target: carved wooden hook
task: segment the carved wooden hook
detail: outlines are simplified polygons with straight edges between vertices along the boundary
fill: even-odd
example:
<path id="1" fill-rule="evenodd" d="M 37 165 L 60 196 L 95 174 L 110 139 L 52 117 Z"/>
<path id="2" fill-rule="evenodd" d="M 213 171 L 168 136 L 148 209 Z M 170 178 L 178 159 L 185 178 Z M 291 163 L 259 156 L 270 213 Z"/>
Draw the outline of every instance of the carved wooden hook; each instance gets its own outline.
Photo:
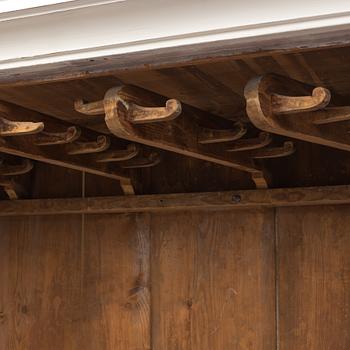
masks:
<path id="1" fill-rule="evenodd" d="M 7 120 L 6 118 L 2 117 L 0 117 L 0 136 L 15 136 L 24 135 L 35 134 L 41 132 L 44 128 L 44 124 L 41 122 L 19 122 Z"/>
<path id="2" fill-rule="evenodd" d="M 81 134 L 81 130 L 78 127 L 74 126 L 70 126 L 72 127 L 68 127 L 66 131 L 62 132 L 49 132 L 43 131 L 39 134 L 36 136 L 36 140 L 33 142 L 37 145 L 41 146 L 58 145 L 71 143 L 79 138 Z"/>
<path id="3" fill-rule="evenodd" d="M 289 78 L 276 75 L 265 75 L 253 79 L 246 85 L 245 90 L 248 117 L 256 127 L 265 131 L 282 135 L 343 150 L 350 151 L 350 141 L 349 134 L 346 128 L 336 126 L 336 122 L 350 119 L 350 106 L 329 107 L 327 106 L 330 101 L 330 92 L 324 88 L 316 88 Z"/>
<path id="4" fill-rule="evenodd" d="M 111 143 L 110 138 L 104 135 L 99 135 L 95 141 L 81 142 L 83 141 L 77 142 L 76 142 L 68 146 L 68 150 L 67 153 L 70 155 L 76 155 L 87 154 L 103 152 L 109 148 Z"/>
<path id="5" fill-rule="evenodd" d="M 128 160 L 133 158 L 137 156 L 139 152 L 140 148 L 135 144 L 129 144 L 126 149 L 122 150 L 113 150 L 106 152 L 104 152 L 96 156 L 96 161 L 99 162 L 116 162 Z"/>
<path id="6" fill-rule="evenodd" d="M 236 122 L 233 129 L 227 130 L 220 130 L 204 128 L 199 129 L 198 138 L 198 142 L 201 144 L 208 144 L 219 143 L 238 140 L 246 134 L 247 130 L 246 126 L 240 122 Z"/>
<path id="7" fill-rule="evenodd" d="M 21 163 L 14 165 L 3 163 L 0 166 L 0 176 L 10 176 L 21 175 L 27 173 L 31 171 L 33 167 L 33 163 L 31 160 L 27 159 L 21 159 Z"/>

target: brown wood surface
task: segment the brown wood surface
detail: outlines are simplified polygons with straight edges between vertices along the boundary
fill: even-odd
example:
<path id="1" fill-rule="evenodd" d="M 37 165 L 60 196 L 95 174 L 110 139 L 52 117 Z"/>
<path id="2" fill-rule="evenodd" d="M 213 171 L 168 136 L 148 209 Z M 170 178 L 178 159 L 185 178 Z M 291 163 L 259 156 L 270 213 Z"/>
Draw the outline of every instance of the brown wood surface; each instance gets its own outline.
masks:
<path id="1" fill-rule="evenodd" d="M 215 350 L 229 349 L 236 350 L 272 350 L 275 345 L 275 302 L 273 209 L 263 211 L 247 211 L 240 213 L 184 213 L 152 216 L 152 338 L 154 350 L 166 349 L 171 350 Z"/>
<path id="2" fill-rule="evenodd" d="M 293 208 L 279 208 L 277 213 L 278 251 L 279 337 L 279 350 L 331 350 L 346 350 L 350 348 L 350 234 L 349 230 L 350 218 L 350 206 L 329 206 L 325 207 Z"/>
<path id="3" fill-rule="evenodd" d="M 130 349 L 135 350 L 150 349 L 149 260 L 149 238 L 147 218 L 139 216 L 95 216 L 87 218 L 84 225 L 80 215 L 74 216 L 66 215 L 63 220 L 53 216 L 28 218 L 16 217 L 2 220 L 0 236 L 0 312 L 0 348 L 5 350 L 69 350 L 78 349 L 95 350 Z"/>
<path id="4" fill-rule="evenodd" d="M 184 210 L 230 210 L 266 207 L 282 207 L 339 204 L 350 204 L 350 186 L 330 186 L 328 187 L 318 187 L 287 189 L 266 189 L 239 191 L 173 194 L 165 195 L 121 196 L 77 198 L 67 198 L 24 200 L 18 200 L 14 202 L 0 201 L 0 216 L 29 215 L 72 214 L 130 213 L 137 212 L 164 212 Z M 94 182 L 86 186 L 88 195 L 94 194 Z M 70 181 L 75 179 L 71 176 Z"/>

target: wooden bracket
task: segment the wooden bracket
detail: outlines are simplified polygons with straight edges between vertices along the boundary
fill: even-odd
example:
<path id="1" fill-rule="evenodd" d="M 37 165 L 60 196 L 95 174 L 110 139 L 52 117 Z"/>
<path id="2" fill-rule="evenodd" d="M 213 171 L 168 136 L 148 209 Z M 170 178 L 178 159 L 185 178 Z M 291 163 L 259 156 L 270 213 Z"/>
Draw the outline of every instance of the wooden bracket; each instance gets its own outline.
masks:
<path id="1" fill-rule="evenodd" d="M 41 132 L 44 128 L 44 124 L 41 122 L 29 122 L 15 121 L 11 121 L 3 117 L 0 117 L 0 136 L 4 137 L 7 136 L 17 136 L 22 135 L 35 134 Z"/>
<path id="2" fill-rule="evenodd" d="M 36 137 L 35 144 L 41 146 L 57 145 L 66 144 L 73 142 L 79 138 L 81 134 L 81 130 L 77 127 L 76 126 L 72 126 L 67 128 L 68 129 L 64 132 L 49 132 L 43 131 L 39 134 Z"/>
<path id="3" fill-rule="evenodd" d="M 0 176 L 0 185 L 3 189 L 4 191 L 7 195 L 10 200 L 15 200 L 20 198 L 25 192 L 23 187 L 13 179 L 5 178 Z"/>
<path id="4" fill-rule="evenodd" d="M 96 140 L 97 141 L 78 142 L 72 143 L 74 144 L 69 145 L 67 153 L 70 155 L 76 155 L 87 154 L 103 152 L 109 148 L 111 143 L 110 138 L 104 135 L 99 135 Z"/>
<path id="5" fill-rule="evenodd" d="M 96 158 L 95 158 L 97 162 L 116 162 L 128 160 L 133 158 L 137 156 L 139 152 L 140 148 L 135 144 L 133 143 L 128 145 L 126 149 L 122 150 L 113 150 L 96 155 Z"/>
<path id="6" fill-rule="evenodd" d="M 290 141 L 285 141 L 282 147 L 268 147 L 261 149 L 256 150 L 251 153 L 250 156 L 255 159 L 265 159 L 278 158 L 288 156 L 294 153 L 295 152 L 295 148 L 294 143 Z"/>
<path id="7" fill-rule="evenodd" d="M 178 100 L 168 100 L 161 96 L 134 86 L 120 86 L 109 90 L 105 95 L 104 101 L 105 121 L 110 131 L 115 135 L 120 138 L 188 156 L 248 172 L 254 172 L 259 170 L 250 159 L 246 159 L 240 155 L 227 154 L 222 144 L 214 144 L 209 147 L 198 142 L 200 138 L 201 129 L 198 125 L 198 118 L 204 121 L 210 119 L 219 121 L 217 117 L 189 106 L 180 104 Z M 165 103 L 166 107 L 158 107 L 164 105 Z"/>
<path id="8" fill-rule="evenodd" d="M 7 137 L 0 138 L 0 152 L 24 158 L 35 160 L 54 165 L 106 177 L 117 180 L 122 180 L 126 182 L 130 181 L 130 175 L 126 170 L 119 168 L 113 168 L 107 163 L 98 163 L 89 157 L 75 156 L 67 155 L 66 147 L 46 147 L 38 146 L 35 142 L 37 139 L 37 135 L 29 135 L 25 137 Z M 10 103 L 0 101 L 0 116 L 2 112 L 10 119 L 21 125 L 21 120 L 27 120 L 36 125 L 41 126 L 35 131 L 40 132 L 44 124 L 51 130 L 60 130 L 62 127 L 62 123 L 53 118 Z M 98 134 L 89 130 L 82 129 L 83 134 L 90 139 L 97 138 Z M 103 139 L 102 144 L 106 144 Z"/>
<path id="9" fill-rule="evenodd" d="M 265 147 L 265 146 L 269 145 L 272 140 L 271 135 L 265 132 L 260 132 L 257 138 L 237 140 L 234 144 L 229 145 L 231 146 L 225 151 L 232 152 L 252 150 L 253 150 Z"/>
<path id="10" fill-rule="evenodd" d="M 247 130 L 246 126 L 240 122 L 236 122 L 233 129 L 227 130 L 220 130 L 204 128 L 200 129 L 198 135 L 198 142 L 201 144 L 206 144 L 219 143 L 238 140 L 246 134 Z"/>
<path id="11" fill-rule="evenodd" d="M 25 174 L 31 171 L 33 167 L 33 162 L 28 159 L 22 159 L 24 158 L 20 159 L 21 163 L 14 165 L 7 164 L 3 162 L 0 166 L 0 176 L 12 176 Z"/>
<path id="12" fill-rule="evenodd" d="M 343 150 L 350 151 L 350 141 L 348 129 L 342 126 L 338 126 L 336 122 L 350 119 L 350 106 L 334 106 L 328 107 L 330 100 L 330 92 L 321 86 L 316 88 L 289 78 L 276 75 L 269 74 L 252 79 L 245 87 L 245 96 L 247 104 L 247 113 L 249 118 L 256 127 L 265 131 L 282 135 Z"/>
<path id="13" fill-rule="evenodd" d="M 74 102 L 74 107 L 76 111 L 86 115 L 94 116 L 99 115 L 104 115 L 104 105 L 103 100 L 94 102 L 86 103 L 84 100 L 80 99 Z"/>
<path id="14" fill-rule="evenodd" d="M 145 156 L 134 158 L 129 160 L 122 164 L 121 165 L 122 168 L 131 169 L 142 168 L 146 168 L 155 166 L 160 163 L 161 159 L 160 155 L 156 152 L 151 152 L 151 153 Z"/>

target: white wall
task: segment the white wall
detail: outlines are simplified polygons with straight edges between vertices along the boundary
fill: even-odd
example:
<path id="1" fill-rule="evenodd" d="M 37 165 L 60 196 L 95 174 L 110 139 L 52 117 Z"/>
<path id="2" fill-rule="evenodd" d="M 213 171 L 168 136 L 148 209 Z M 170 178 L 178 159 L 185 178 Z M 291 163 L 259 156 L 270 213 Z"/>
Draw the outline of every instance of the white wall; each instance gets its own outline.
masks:
<path id="1" fill-rule="evenodd" d="M 21 10 L 0 14 L 0 69 L 7 69 L 45 63 L 51 63 L 75 59 L 91 58 L 138 51 L 231 39 L 242 39 L 261 35 L 265 36 L 301 30 L 312 30 L 318 28 L 350 24 L 350 0 L 307 0 L 279 1 L 273 0 L 149 0 L 102 1 L 103 5 L 99 5 L 99 1 L 85 1 L 85 5 L 79 1 L 66 1 L 69 6 L 65 8 L 44 8 L 30 9 L 30 13 Z"/>

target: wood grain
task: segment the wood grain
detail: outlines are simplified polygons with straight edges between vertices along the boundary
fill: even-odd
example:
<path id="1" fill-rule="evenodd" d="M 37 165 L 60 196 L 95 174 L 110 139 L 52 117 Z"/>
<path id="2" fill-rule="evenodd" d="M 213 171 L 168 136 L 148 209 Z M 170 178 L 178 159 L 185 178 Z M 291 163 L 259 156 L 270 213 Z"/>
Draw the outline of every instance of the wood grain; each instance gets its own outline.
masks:
<path id="1" fill-rule="evenodd" d="M 29 215 L 72 214 L 130 213 L 137 212 L 164 212 L 184 210 L 229 210 L 267 207 L 302 206 L 350 203 L 350 186 L 330 186 L 328 187 L 315 187 L 295 189 L 261 189 L 257 190 L 197 193 L 174 194 L 164 195 L 126 196 L 119 196 L 80 198 L 67 198 L 47 199 L 7 201 L 0 201 L 0 216 Z"/>
<path id="2" fill-rule="evenodd" d="M 147 216 L 95 216 L 87 218 L 85 223 L 80 215 L 68 215 L 62 218 L 53 216 L 24 218 L 16 217 L 1 220 L 0 245 L 0 342 L 0 348 L 5 350 L 69 350 L 76 349 L 97 350 L 128 349 L 133 350 L 150 349 L 149 309 L 149 238 Z"/>
<path id="3" fill-rule="evenodd" d="M 348 228 L 350 223 L 350 206 L 329 206 L 325 207 L 293 208 L 281 208 L 277 210 L 278 250 L 279 262 L 278 266 L 279 274 L 278 278 L 279 298 L 279 350 L 291 349 L 306 350 L 327 350 L 331 349 L 344 350 L 350 349 L 350 233 Z"/>
<path id="4" fill-rule="evenodd" d="M 223 349 L 241 350 L 254 349 L 258 350 L 273 349 L 275 345 L 275 337 L 274 248 L 273 210 L 261 211 L 257 210 L 238 213 L 184 213 L 160 215 L 152 215 L 152 261 L 151 265 L 152 277 L 152 344 L 154 350 L 166 349 L 170 350 Z"/>

